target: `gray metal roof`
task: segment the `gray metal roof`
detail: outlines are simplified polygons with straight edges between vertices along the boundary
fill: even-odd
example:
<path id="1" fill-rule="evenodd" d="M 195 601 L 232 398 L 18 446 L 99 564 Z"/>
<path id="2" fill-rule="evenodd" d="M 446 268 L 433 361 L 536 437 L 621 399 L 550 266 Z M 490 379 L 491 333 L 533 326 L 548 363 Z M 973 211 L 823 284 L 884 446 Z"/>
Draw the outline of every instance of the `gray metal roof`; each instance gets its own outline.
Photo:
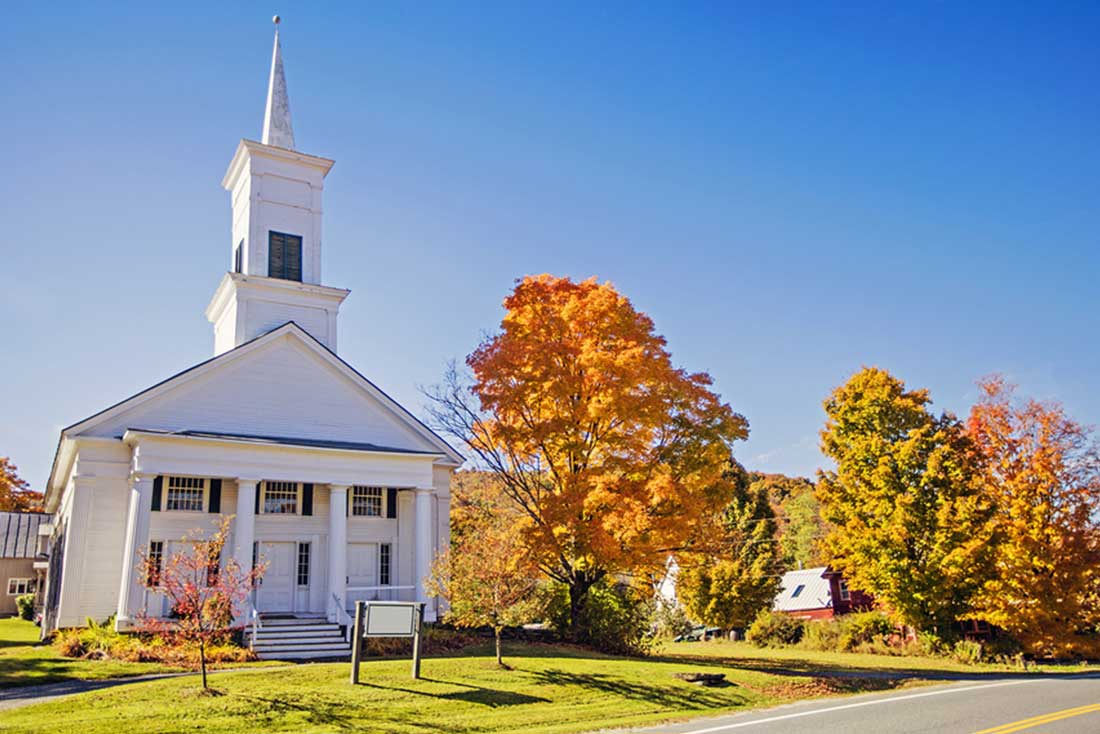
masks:
<path id="1" fill-rule="evenodd" d="M 38 529 L 41 524 L 48 522 L 49 515 L 42 513 L 0 512 L 0 558 L 32 558 L 36 555 L 38 546 Z"/>
<path id="2" fill-rule="evenodd" d="M 209 432 L 190 430 L 172 431 L 152 429 L 133 428 L 129 430 L 143 433 L 198 438 L 218 439 L 256 443 L 266 443 L 313 448 L 322 448 L 357 451 L 433 456 L 442 455 L 442 452 L 423 451 L 377 445 L 376 444 L 295 437 L 271 436 Z"/>
<path id="3" fill-rule="evenodd" d="M 781 580 L 781 590 L 774 601 L 773 609 L 777 611 L 793 612 L 827 608 L 832 607 L 832 600 L 829 580 L 824 576 L 827 566 L 809 569 L 791 571 L 784 574 Z"/>

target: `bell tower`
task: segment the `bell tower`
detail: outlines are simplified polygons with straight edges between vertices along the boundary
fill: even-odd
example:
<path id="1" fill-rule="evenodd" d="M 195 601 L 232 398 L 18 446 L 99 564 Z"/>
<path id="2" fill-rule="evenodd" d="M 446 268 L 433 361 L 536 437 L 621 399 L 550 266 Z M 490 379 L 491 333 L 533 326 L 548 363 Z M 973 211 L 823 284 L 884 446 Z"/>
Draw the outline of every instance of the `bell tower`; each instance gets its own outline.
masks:
<path id="1" fill-rule="evenodd" d="M 231 264 L 205 312 L 215 331 L 215 355 L 220 354 L 292 320 L 335 352 L 338 308 L 350 291 L 321 285 L 322 199 L 324 180 L 335 161 L 296 151 L 279 36 L 279 16 L 274 17 L 276 28 L 261 143 L 242 138 L 221 184 L 230 193 L 232 212 Z"/>

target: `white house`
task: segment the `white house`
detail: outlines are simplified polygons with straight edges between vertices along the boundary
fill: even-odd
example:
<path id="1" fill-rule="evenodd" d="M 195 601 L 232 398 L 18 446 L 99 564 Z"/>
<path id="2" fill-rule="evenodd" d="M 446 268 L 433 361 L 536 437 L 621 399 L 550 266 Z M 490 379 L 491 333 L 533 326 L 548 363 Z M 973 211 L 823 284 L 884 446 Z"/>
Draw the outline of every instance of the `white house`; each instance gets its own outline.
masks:
<path id="1" fill-rule="evenodd" d="M 305 655 L 344 646 L 309 645 L 347 621 L 347 611 L 357 599 L 426 600 L 426 620 L 433 621 L 437 610 L 422 586 L 435 553 L 447 546 L 451 474 L 464 460 L 453 448 L 337 355 L 338 310 L 350 291 L 321 284 L 322 192 L 333 161 L 295 150 L 278 35 L 276 31 L 262 142 L 242 139 L 222 181 L 232 203 L 231 269 L 217 287 L 205 314 L 214 327 L 214 356 L 63 430 L 46 491 L 47 511 L 52 514 L 52 551 L 44 603 L 46 631 L 116 615 L 118 628 L 127 629 L 139 614 L 166 615 L 165 600 L 140 582 L 141 556 L 167 558 L 190 529 L 214 527 L 224 515 L 233 515 L 230 553 L 246 568 L 262 557 L 269 566 L 250 603 L 269 632 L 276 627 L 289 653 Z"/>

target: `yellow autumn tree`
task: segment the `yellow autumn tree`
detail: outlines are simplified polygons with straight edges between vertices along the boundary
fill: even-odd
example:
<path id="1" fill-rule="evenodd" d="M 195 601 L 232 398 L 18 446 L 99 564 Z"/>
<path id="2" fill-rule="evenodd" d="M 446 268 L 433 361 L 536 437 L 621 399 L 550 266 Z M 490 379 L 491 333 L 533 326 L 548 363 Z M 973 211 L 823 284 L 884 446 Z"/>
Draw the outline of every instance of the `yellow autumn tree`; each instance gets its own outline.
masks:
<path id="1" fill-rule="evenodd" d="M 709 548 L 676 556 L 680 569 L 676 579 L 676 594 L 690 618 L 707 626 L 715 626 L 724 630 L 749 627 L 760 611 L 770 608 L 780 586 L 781 563 L 776 535 L 776 519 L 766 484 L 752 481 L 740 465 L 735 464 L 731 469 L 735 491 L 729 503 L 724 507 L 714 509 L 719 515 L 715 524 L 721 529 Z"/>
<path id="2" fill-rule="evenodd" d="M 835 471 L 821 472 L 816 490 L 824 517 L 831 524 L 824 544 L 833 564 L 854 588 L 869 592 L 901 621 L 920 630 L 949 636 L 956 621 L 970 614 L 972 601 L 988 574 L 991 506 L 979 483 L 974 450 L 955 417 L 949 414 L 933 415 L 927 406 L 931 401 L 927 390 L 911 390 L 887 371 L 872 367 L 860 370 L 825 400 L 827 423 L 821 434 L 823 452 L 837 463 Z"/>
<path id="3" fill-rule="evenodd" d="M 995 376 L 980 383 L 983 398 L 972 408 L 967 425 L 968 434 L 981 453 L 983 482 L 998 510 L 994 519 L 997 553 L 992 578 L 985 586 L 977 603 L 982 618 L 1007 630 L 1031 653 L 1048 656 L 1083 655 L 1092 657 L 1100 654 L 1100 473 L 1100 452 L 1089 430 L 1067 416 L 1060 405 L 1033 400 L 1015 401 L 1014 388 Z"/>
<path id="4" fill-rule="evenodd" d="M 664 339 L 655 332 L 653 322 L 610 284 L 542 275 L 523 278 L 504 302 L 506 312 L 499 333 L 486 338 L 468 358 L 469 379 L 452 368 L 444 383 L 431 392 L 433 417 L 443 428 L 460 439 L 481 467 L 492 473 L 523 516 L 519 526 L 527 551 L 542 573 L 568 586 L 571 630 L 575 639 L 585 640 L 584 609 L 590 589 L 607 577 L 660 575 L 669 554 L 686 549 L 707 535 L 713 508 L 726 505 L 732 489 L 726 475 L 733 441 L 747 437 L 747 422 L 711 391 L 711 377 L 674 367 Z"/>

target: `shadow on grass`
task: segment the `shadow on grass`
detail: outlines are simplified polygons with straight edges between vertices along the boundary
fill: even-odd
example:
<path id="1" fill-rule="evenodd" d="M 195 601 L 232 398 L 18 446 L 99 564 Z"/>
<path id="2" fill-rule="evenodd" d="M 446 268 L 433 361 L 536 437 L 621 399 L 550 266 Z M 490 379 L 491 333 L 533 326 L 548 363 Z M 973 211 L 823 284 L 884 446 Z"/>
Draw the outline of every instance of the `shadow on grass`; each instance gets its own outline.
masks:
<path id="1" fill-rule="evenodd" d="M 635 700 L 670 708 L 684 708 L 688 709 L 725 707 L 747 703 L 747 699 L 742 695 L 718 694 L 707 688 L 687 688 L 671 681 L 666 684 L 645 684 L 630 682 L 617 677 L 604 674 L 583 674 L 550 669 L 530 673 L 539 684 L 582 688 L 626 699 Z"/>
<path id="2" fill-rule="evenodd" d="M 244 701 L 265 705 L 268 713 L 282 715 L 292 712 L 304 713 L 309 723 L 344 729 L 358 728 L 355 720 L 349 717 L 342 712 L 348 708 L 346 703 L 337 703 L 318 700 L 311 700 L 305 703 L 287 699 L 280 699 L 234 693 L 232 697 Z"/>
<path id="3" fill-rule="evenodd" d="M 422 678 L 422 681 L 463 688 L 468 690 L 438 693 L 395 686 L 387 686 L 360 681 L 358 685 L 380 690 L 398 692 L 438 699 L 477 704 L 494 708 L 508 706 L 550 702 L 546 698 L 452 681 Z"/>
<path id="4" fill-rule="evenodd" d="M 798 658 L 786 659 L 771 659 L 746 657 L 684 654 L 680 655 L 663 654 L 650 657 L 651 661 L 711 667 L 726 667 L 784 676 L 806 676 L 826 678 L 849 678 L 863 681 L 916 679 L 954 681 L 1027 678 L 1034 678 L 1041 673 L 1017 671 L 994 671 L 988 670 L 960 671 L 930 668 L 870 668 Z"/>

